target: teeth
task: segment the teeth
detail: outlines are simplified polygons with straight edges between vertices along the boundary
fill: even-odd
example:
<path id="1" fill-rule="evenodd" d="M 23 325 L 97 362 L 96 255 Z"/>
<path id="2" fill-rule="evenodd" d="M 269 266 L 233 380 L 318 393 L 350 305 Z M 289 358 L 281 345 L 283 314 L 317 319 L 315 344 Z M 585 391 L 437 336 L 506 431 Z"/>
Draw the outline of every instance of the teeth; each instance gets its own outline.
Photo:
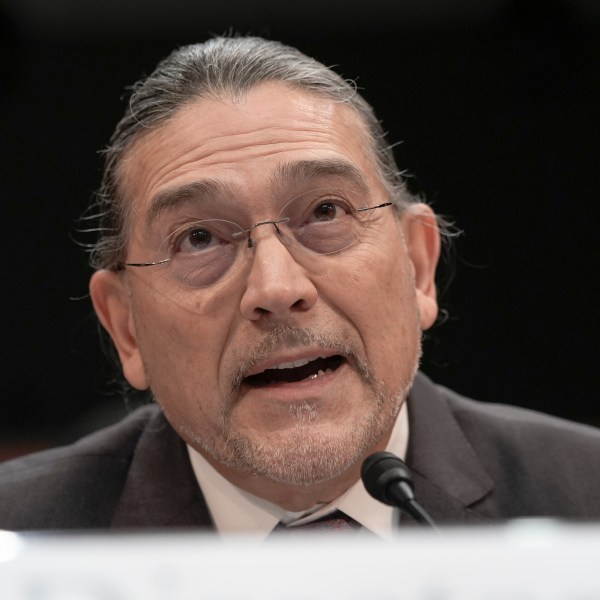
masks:
<path id="1" fill-rule="evenodd" d="M 315 374 L 311 374 L 303 380 L 313 380 L 323 375 L 328 374 L 333 372 L 333 370 L 329 368 L 325 369 L 327 370 L 317 370 L 319 371 Z M 278 383 L 277 382 L 273 380 L 269 382 L 271 383 L 270 384 Z"/>
<path id="2" fill-rule="evenodd" d="M 329 368 L 325 369 L 327 370 L 320 370 L 315 374 L 309 375 L 306 379 L 310 380 L 311 379 L 315 379 L 323 375 L 334 372 Z"/>
<path id="3" fill-rule="evenodd" d="M 317 360 L 317 358 L 313 359 L 300 359 L 296 361 L 281 363 L 269 368 L 274 369 L 288 369 L 300 367 L 305 365 L 314 360 Z M 326 358 L 324 357 L 317 357 L 320 358 Z"/>

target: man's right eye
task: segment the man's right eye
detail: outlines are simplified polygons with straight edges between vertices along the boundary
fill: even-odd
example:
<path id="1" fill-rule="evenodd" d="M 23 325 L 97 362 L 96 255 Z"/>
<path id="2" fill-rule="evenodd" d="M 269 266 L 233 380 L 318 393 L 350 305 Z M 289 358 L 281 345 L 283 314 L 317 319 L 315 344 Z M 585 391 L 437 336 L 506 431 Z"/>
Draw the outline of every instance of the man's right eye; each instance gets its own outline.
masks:
<path id="1" fill-rule="evenodd" d="M 211 231 L 205 228 L 194 227 L 180 233 L 174 241 L 173 248 L 175 252 L 189 253 L 193 253 L 205 250 L 211 247 L 217 240 Z"/>

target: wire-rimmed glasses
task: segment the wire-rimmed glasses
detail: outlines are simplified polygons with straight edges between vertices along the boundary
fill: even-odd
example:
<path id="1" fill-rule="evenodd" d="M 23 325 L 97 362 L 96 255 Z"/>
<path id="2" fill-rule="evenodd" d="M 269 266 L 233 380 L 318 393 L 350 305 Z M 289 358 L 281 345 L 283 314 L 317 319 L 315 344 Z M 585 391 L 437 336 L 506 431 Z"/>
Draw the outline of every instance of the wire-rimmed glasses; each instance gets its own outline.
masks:
<path id="1" fill-rule="evenodd" d="M 376 209 L 392 206 L 389 201 L 371 206 L 361 206 L 361 196 L 348 191 L 319 189 L 297 196 L 286 204 L 275 219 L 262 220 L 246 228 L 226 218 L 205 218 L 193 219 L 171 232 L 157 250 L 152 260 L 140 262 L 131 260 L 118 264 L 116 269 L 152 267 L 167 269 L 168 274 L 177 284 L 193 288 L 207 287 L 216 283 L 235 271 L 234 265 L 242 262 L 241 257 L 251 251 L 257 241 L 252 237 L 257 227 L 272 225 L 277 237 L 293 254 L 296 249 L 316 255 L 328 255 L 340 252 L 355 244 L 369 224 Z"/>

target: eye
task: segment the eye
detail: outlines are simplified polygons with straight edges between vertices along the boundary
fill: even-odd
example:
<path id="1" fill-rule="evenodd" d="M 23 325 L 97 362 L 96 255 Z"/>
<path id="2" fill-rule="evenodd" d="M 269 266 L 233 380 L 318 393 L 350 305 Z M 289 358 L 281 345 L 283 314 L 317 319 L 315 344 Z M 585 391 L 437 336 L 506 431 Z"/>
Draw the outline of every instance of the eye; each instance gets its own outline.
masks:
<path id="1" fill-rule="evenodd" d="M 348 206 L 347 206 L 340 200 L 334 200 L 320 201 L 313 209 L 308 220 L 310 222 L 324 222 L 336 220 L 347 215 L 351 212 Z"/>
<path id="2" fill-rule="evenodd" d="M 179 245 L 179 249 L 182 251 L 197 251 L 206 249 L 211 243 L 213 239 L 212 233 L 206 229 L 195 229 L 186 233 Z"/>
<path id="3" fill-rule="evenodd" d="M 202 252 L 210 249 L 220 244 L 226 243 L 221 236 L 217 233 L 206 227 L 197 225 L 187 226 L 172 235 L 171 249 L 173 253 L 192 254 Z"/>
<path id="4" fill-rule="evenodd" d="M 313 212 L 313 216 L 318 220 L 331 220 L 335 218 L 337 211 L 336 205 L 330 202 L 326 202 L 318 205 Z"/>

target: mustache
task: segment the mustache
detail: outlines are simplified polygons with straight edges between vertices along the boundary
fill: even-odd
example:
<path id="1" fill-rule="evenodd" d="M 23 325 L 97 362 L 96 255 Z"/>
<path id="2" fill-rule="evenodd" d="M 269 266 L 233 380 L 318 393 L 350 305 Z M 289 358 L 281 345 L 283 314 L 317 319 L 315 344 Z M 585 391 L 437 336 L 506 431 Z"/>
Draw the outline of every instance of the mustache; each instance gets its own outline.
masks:
<path id="1" fill-rule="evenodd" d="M 372 384 L 375 380 L 365 360 L 361 358 L 353 346 L 338 336 L 313 331 L 309 329 L 293 327 L 288 325 L 280 325 L 275 327 L 270 331 L 252 348 L 244 356 L 232 380 L 231 393 L 237 392 L 244 380 L 255 366 L 277 350 L 285 348 L 303 347 L 308 346 L 334 352 L 345 357 L 367 383 Z"/>

